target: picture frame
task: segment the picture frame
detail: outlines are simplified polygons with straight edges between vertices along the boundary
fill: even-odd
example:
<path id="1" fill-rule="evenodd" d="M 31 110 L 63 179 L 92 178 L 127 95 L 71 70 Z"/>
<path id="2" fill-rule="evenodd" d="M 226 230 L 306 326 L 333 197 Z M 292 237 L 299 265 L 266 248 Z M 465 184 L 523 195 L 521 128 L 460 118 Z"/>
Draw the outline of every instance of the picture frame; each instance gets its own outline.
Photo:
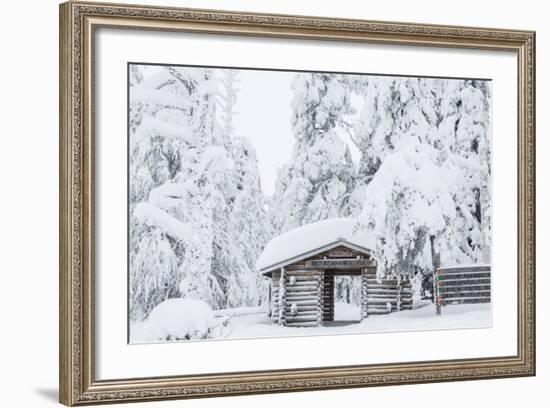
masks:
<path id="1" fill-rule="evenodd" d="M 60 195 L 59 306 L 60 402 L 69 406 L 84 404 L 206 397 L 373 386 L 528 376 L 535 374 L 535 32 L 527 31 L 282 15 L 71 1 L 60 5 Z M 407 47 L 437 49 L 459 54 L 465 51 L 507 53 L 513 57 L 517 74 L 513 85 L 518 98 L 500 102 L 517 104 L 515 148 L 517 196 L 508 198 L 517 204 L 516 262 L 506 268 L 517 284 L 513 309 L 517 311 L 514 341 L 517 347 L 515 353 L 477 357 L 435 359 L 325 365 L 319 363 L 304 367 L 242 370 L 237 368 L 214 372 L 210 371 L 171 375 L 141 374 L 109 378 L 98 378 L 98 358 L 103 352 L 97 346 L 97 308 L 107 294 L 99 292 L 98 241 L 107 232 L 96 229 L 97 193 L 102 187 L 97 175 L 106 158 L 98 157 L 98 123 L 97 76 L 98 31 L 104 29 L 124 33 L 136 31 L 142 36 L 162 34 L 191 34 L 229 36 L 236 41 L 247 38 L 293 41 L 303 41 L 305 45 L 319 41 L 330 43 L 334 49 L 340 46 L 364 44 L 393 48 L 396 53 L 404 53 Z M 494 248 L 493 260 L 505 256 Z"/>

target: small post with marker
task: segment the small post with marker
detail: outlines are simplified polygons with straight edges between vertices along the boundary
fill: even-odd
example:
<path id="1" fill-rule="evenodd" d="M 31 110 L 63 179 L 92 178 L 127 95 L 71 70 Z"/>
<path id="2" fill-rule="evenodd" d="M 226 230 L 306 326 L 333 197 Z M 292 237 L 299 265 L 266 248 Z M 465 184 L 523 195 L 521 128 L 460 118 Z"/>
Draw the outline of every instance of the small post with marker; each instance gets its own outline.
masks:
<path id="1" fill-rule="evenodd" d="M 433 297 L 436 309 L 436 314 L 441 315 L 442 300 L 439 295 L 440 291 L 439 275 L 440 273 L 440 260 L 439 256 L 436 252 L 435 247 L 435 235 L 429 235 L 432 261 L 433 273 Z"/>
<path id="2" fill-rule="evenodd" d="M 436 269 L 435 271 L 434 278 L 434 300 L 436 309 L 436 313 L 437 315 L 441 315 L 442 300 L 439 294 L 441 289 L 440 288 L 440 284 L 439 277 L 440 269 Z"/>

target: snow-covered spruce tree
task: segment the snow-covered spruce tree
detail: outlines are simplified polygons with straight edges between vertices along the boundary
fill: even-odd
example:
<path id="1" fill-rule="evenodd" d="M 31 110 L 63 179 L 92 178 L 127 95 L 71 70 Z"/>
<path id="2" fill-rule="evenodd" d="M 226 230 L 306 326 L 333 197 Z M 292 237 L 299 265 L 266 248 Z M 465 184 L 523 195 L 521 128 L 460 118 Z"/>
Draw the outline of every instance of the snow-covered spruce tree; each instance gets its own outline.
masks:
<path id="1" fill-rule="evenodd" d="M 489 103 L 490 91 L 486 83 L 477 81 L 456 81 L 433 79 L 403 78 L 374 79 L 367 84 L 366 101 L 355 129 L 360 148 L 363 153 L 361 171 L 368 180 L 354 199 L 361 196 L 366 198 L 360 216 L 361 224 L 371 232 L 377 256 L 382 266 L 381 273 L 410 273 L 431 271 L 432 265 L 429 237 L 434 235 L 436 248 L 442 263 L 485 262 L 489 256 L 490 222 Z"/>
<path id="2" fill-rule="evenodd" d="M 233 121 L 235 113 L 235 105 L 237 101 L 238 93 L 238 88 L 239 78 L 238 71 L 230 69 L 224 69 L 219 73 L 220 88 L 220 92 L 218 92 L 219 116 L 219 125 L 224 136 L 227 141 L 230 141 L 232 136 L 234 135 L 234 126 Z"/>
<path id="3" fill-rule="evenodd" d="M 132 313 L 133 317 L 144 316 L 160 301 L 173 296 L 197 297 L 214 305 L 223 297 L 217 280 L 211 276 L 212 242 L 212 210 L 216 205 L 215 195 L 216 171 L 224 162 L 223 155 L 209 150 L 216 143 L 213 124 L 215 84 L 210 71 L 163 67 L 153 76 L 131 90 L 131 109 L 130 124 L 132 145 L 131 154 L 131 231 L 131 292 L 135 289 L 159 292 L 147 303 L 136 307 L 141 313 Z M 152 230 L 151 235 L 163 243 L 168 242 L 172 249 L 170 263 L 162 259 L 162 254 L 152 245 L 148 257 L 156 262 L 145 265 L 133 263 L 143 257 L 141 242 L 145 237 L 139 233 L 144 228 L 134 227 L 136 223 L 142 223 Z M 177 221 L 190 231 L 185 237 L 174 238 L 169 228 Z M 162 279 L 162 284 L 152 287 L 142 283 Z M 161 222 L 167 219 L 171 222 Z"/>
<path id="4" fill-rule="evenodd" d="M 255 268 L 255 264 L 265 245 L 273 236 L 273 227 L 269 221 L 265 198 L 262 191 L 255 150 L 247 139 L 237 136 L 233 136 L 232 153 L 233 158 L 237 193 L 232 203 L 232 231 L 238 235 L 235 239 L 238 249 L 239 258 L 245 261 L 245 266 L 231 275 L 236 284 L 229 285 L 228 294 L 228 306 L 256 305 L 264 300 L 265 291 L 262 287 L 262 280 Z"/>
<path id="5" fill-rule="evenodd" d="M 265 291 L 261 287 L 261 278 L 253 267 L 265 244 L 273 236 L 265 207 L 265 199 L 261 189 L 256 153 L 252 145 L 235 131 L 233 121 L 238 90 L 238 72 L 234 70 L 223 70 L 220 77 L 219 108 L 219 126 L 225 145 L 234 165 L 230 172 L 225 191 L 226 209 L 225 213 L 220 213 L 219 223 L 227 227 L 218 235 L 219 241 L 214 249 L 224 261 L 215 266 L 215 269 L 227 268 L 229 273 L 225 272 L 224 288 L 227 308 L 259 304 Z"/>
<path id="6" fill-rule="evenodd" d="M 129 193 L 130 229 L 129 244 L 130 278 L 130 319 L 141 320 L 161 301 L 177 295 L 179 283 L 181 279 L 179 266 L 184 253 L 182 238 L 169 232 L 158 217 L 171 216 L 178 221 L 177 204 L 171 203 L 169 207 L 161 208 L 148 202 L 150 193 L 157 188 L 172 183 L 181 166 L 181 152 L 186 145 L 189 134 L 190 107 L 189 100 L 195 90 L 190 79 L 175 75 L 175 71 L 164 67 L 151 77 L 144 80 L 141 66 L 132 66 L 131 74 L 136 80 L 130 82 L 130 134 L 129 165 L 130 189 Z M 136 207 L 140 204 L 149 204 L 139 208 L 136 213 Z"/>
<path id="7" fill-rule="evenodd" d="M 438 112 L 438 106 L 441 95 L 443 81 L 438 79 L 410 78 L 376 77 L 356 77 L 354 81 L 354 91 L 363 98 L 363 104 L 358 118 L 353 127 L 353 140 L 361 153 L 361 157 L 357 171 L 355 188 L 350 200 L 350 206 L 352 214 L 357 216 L 362 210 L 366 188 L 387 156 L 393 153 L 411 138 L 416 138 L 423 143 L 431 143 L 439 121 Z"/>
<path id="8" fill-rule="evenodd" d="M 412 139 L 409 148 L 403 148 L 387 157 L 367 187 L 364 205 L 359 218 L 362 226 L 367 229 L 372 238 L 372 248 L 379 264 L 378 271 L 380 275 L 413 273 L 431 270 L 432 265 L 429 243 L 429 236 L 434 235 L 441 239 L 446 232 L 453 235 L 454 231 L 450 227 L 456 216 L 456 204 L 454 200 L 454 185 L 449 182 L 459 181 L 449 178 L 453 176 L 452 169 L 441 168 L 435 165 L 432 159 L 433 149 Z M 451 239 L 448 244 L 458 243 L 461 237 L 446 237 Z"/>
<path id="9" fill-rule="evenodd" d="M 243 305 L 228 294 L 231 290 L 235 292 L 241 291 L 241 298 L 246 300 L 251 291 L 239 278 L 243 274 L 252 275 L 243 255 L 239 250 L 240 237 L 235 227 L 232 205 L 236 194 L 236 177 L 235 166 L 232 156 L 232 145 L 231 136 L 216 122 L 219 96 L 218 78 L 210 70 L 202 70 L 196 86 L 197 90 L 191 120 L 191 142 L 182 154 L 182 167 L 175 180 L 183 187 L 183 193 L 179 208 L 183 215 L 185 221 L 190 223 L 193 233 L 191 238 L 185 245 L 185 252 L 181 266 L 181 274 L 180 293 L 182 297 L 199 299 L 207 302 L 215 309 L 229 306 L 229 301 Z M 254 285 L 252 292 L 256 292 Z"/>
<path id="10" fill-rule="evenodd" d="M 461 228 L 466 239 L 462 250 L 467 253 L 473 262 L 490 262 L 491 232 L 491 172 L 490 129 L 490 113 L 491 85 L 488 81 L 464 80 L 450 83 L 444 90 L 441 106 L 443 120 L 439 126 L 439 135 L 446 144 L 445 148 L 448 152 L 447 159 L 452 161 L 455 166 L 459 168 L 464 179 L 460 193 L 460 205 L 459 209 L 462 220 L 455 228 Z M 449 138 L 441 137 L 443 135 L 453 135 Z"/>
<path id="11" fill-rule="evenodd" d="M 348 195 L 352 189 L 354 168 L 348 147 L 341 139 L 336 130 L 353 111 L 350 101 L 351 88 L 345 75 L 313 73 L 311 74 L 297 74 L 292 84 L 294 95 L 292 103 L 293 111 L 292 124 L 296 141 L 294 147 L 291 161 L 279 171 L 275 193 L 273 198 L 274 224 L 276 232 L 283 232 L 302 225 L 324 219 L 348 214 Z"/>
<path id="12" fill-rule="evenodd" d="M 181 267 L 182 280 L 179 287 L 181 296 L 204 301 L 217 309 L 223 302 L 223 294 L 219 278 L 213 273 L 212 266 L 214 255 L 213 244 L 215 236 L 214 214 L 217 208 L 223 207 L 224 198 L 220 188 L 225 180 L 224 172 L 233 166 L 225 150 L 220 144 L 221 140 L 215 125 L 216 103 L 216 80 L 211 70 L 203 69 L 197 71 L 195 98 L 192 100 L 191 135 L 189 146 L 182 153 L 182 167 L 176 178 L 177 182 L 184 187 L 180 208 L 186 221 L 190 223 L 193 233 L 191 239 L 185 246 L 185 253 Z"/>
<path id="13" fill-rule="evenodd" d="M 202 300 L 217 308 L 258 304 L 258 277 L 253 266 L 260 250 L 269 237 L 263 237 L 269 229 L 262 230 L 265 217 L 256 160 L 253 149 L 243 140 L 233 135 L 232 115 L 236 92 L 234 77 L 228 82 L 220 81 L 212 70 L 166 67 L 131 89 L 130 129 L 131 133 L 130 185 L 131 235 L 131 300 L 131 319 L 141 320 L 161 301 L 171 297 L 182 297 Z"/>

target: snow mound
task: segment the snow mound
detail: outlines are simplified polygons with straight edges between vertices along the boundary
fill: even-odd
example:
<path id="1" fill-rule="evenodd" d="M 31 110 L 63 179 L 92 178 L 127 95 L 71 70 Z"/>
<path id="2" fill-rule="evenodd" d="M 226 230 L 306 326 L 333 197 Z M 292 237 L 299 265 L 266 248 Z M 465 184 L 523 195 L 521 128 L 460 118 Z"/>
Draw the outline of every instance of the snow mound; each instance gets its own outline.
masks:
<path id="1" fill-rule="evenodd" d="M 332 218 L 302 226 L 282 234 L 268 242 L 256 263 L 256 268 L 261 272 L 265 272 L 266 269 L 285 262 L 290 263 L 310 252 L 330 245 L 341 241 L 367 249 L 372 244 L 364 229 L 357 229 L 357 220 L 349 218 Z"/>
<path id="2" fill-rule="evenodd" d="M 213 313 L 208 304 L 202 301 L 196 300 L 176 298 L 172 298 L 165 301 L 156 306 L 151 312 L 145 324 L 144 331 L 144 335 L 148 341 L 187 340 L 204 339 L 211 338 L 214 331 L 218 325 Z"/>

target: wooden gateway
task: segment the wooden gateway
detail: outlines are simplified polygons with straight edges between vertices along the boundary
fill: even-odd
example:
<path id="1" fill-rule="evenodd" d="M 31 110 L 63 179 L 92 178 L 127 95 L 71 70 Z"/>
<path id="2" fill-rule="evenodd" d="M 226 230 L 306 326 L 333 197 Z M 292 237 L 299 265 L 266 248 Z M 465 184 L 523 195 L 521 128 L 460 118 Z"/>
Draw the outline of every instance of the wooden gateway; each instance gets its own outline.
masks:
<path id="1" fill-rule="evenodd" d="M 273 323 L 288 326 L 299 326 L 304 327 L 319 326 L 334 320 L 334 278 L 340 275 L 361 276 L 361 321 L 371 315 L 378 315 L 412 308 L 412 291 L 409 279 L 377 279 L 377 262 L 371 258 L 368 238 L 363 231 L 356 231 L 356 221 L 344 218 L 336 218 L 317 222 L 300 227 L 276 237 L 267 244 L 256 265 L 261 274 L 270 280 L 268 310 Z"/>

